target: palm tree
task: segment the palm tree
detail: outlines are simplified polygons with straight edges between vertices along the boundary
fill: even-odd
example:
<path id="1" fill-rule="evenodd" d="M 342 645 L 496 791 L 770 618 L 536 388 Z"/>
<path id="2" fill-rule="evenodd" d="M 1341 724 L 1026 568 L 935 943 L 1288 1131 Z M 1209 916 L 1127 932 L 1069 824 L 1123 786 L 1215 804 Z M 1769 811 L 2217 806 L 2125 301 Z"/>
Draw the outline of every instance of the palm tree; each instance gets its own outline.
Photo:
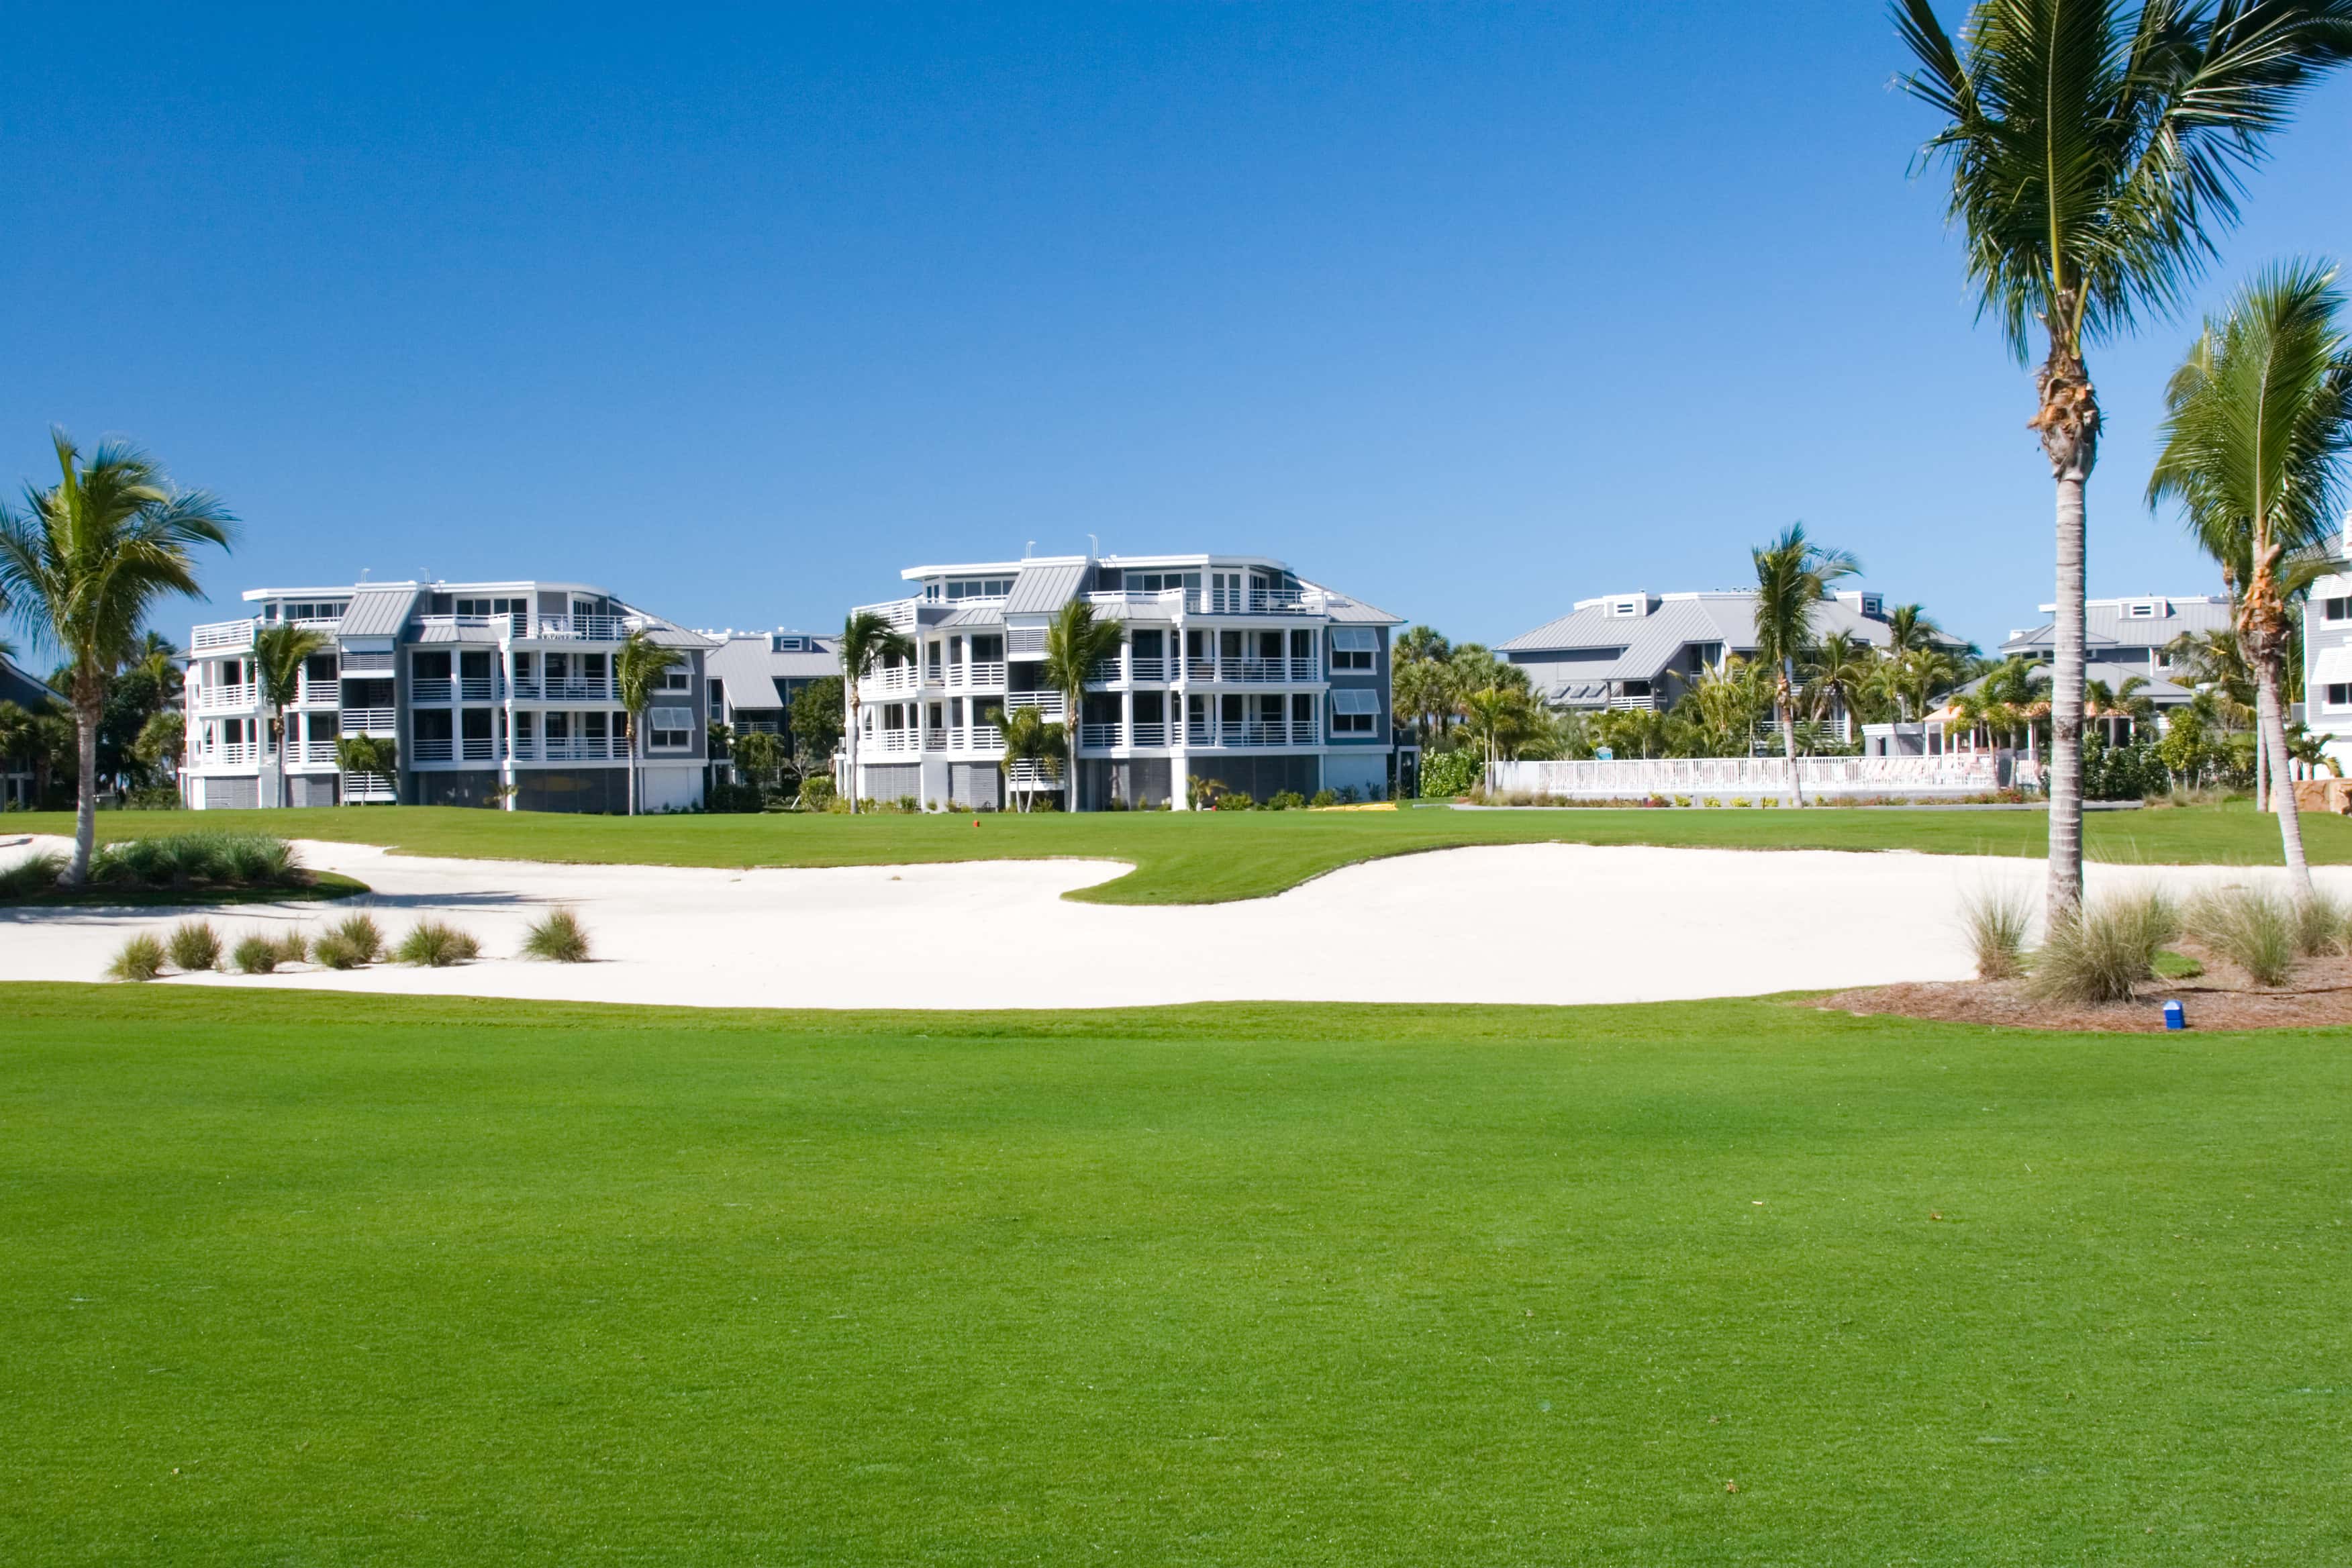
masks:
<path id="1" fill-rule="evenodd" d="M 1009 788 L 1024 763 L 1029 771 L 1053 768 L 1065 743 L 1065 726 L 1047 721 L 1034 705 L 1022 705 L 1007 714 L 998 710 L 992 719 L 1004 743 L 1003 761 Z M 1027 813 L 1033 801 L 1034 789 L 1017 792 L 1018 810 Z"/>
<path id="2" fill-rule="evenodd" d="M 2235 582 L 2237 646 L 2255 684 L 2256 743 L 2273 778 L 2285 781 L 2292 773 L 2281 691 L 2293 621 L 2280 579 L 2283 560 L 2323 553 L 2341 515 L 2344 462 L 2352 452 L 2352 351 L 2340 319 L 2344 302 L 2332 268 L 2288 263 L 2260 274 L 2202 333 L 2168 387 L 2162 447 L 2148 486 L 2148 502 L 2179 501 L 2191 534 Z M 2284 858 L 2300 895 L 2313 891 L 2294 790 L 2275 791 Z"/>
<path id="3" fill-rule="evenodd" d="M 1817 722 L 1826 723 L 1841 710 L 1852 716 L 1860 694 L 1870 683 L 1880 661 L 1874 647 L 1848 633 L 1839 632 L 1823 637 L 1811 660 L 1812 716 Z"/>
<path id="4" fill-rule="evenodd" d="M 1963 231 L 1968 270 L 1982 311 L 1995 316 L 2021 363 L 2035 321 L 2047 335 L 2032 421 L 2056 485 L 2056 656 L 2053 674 L 2048 907 L 2053 919 L 2068 917 L 2082 899 L 2081 731 L 2085 673 L 2084 495 L 2103 426 L 2084 353 L 2098 341 L 2127 331 L 2139 310 L 2170 311 L 2214 249 L 2213 232 L 2235 221 L 2241 177 L 2315 76 L 2352 55 L 2352 0 L 1976 0 L 1956 45 L 1927 0 L 1895 0 L 1898 31 L 1920 68 L 1901 79 L 1947 121 L 1918 155 L 1949 166 L 1948 217 Z"/>
<path id="5" fill-rule="evenodd" d="M 1077 757 L 1085 685 L 1096 677 L 1097 667 L 1115 656 L 1122 637 L 1118 622 L 1097 620 L 1090 601 L 1075 597 L 1063 605 L 1047 628 L 1043 674 L 1049 687 L 1062 693 L 1066 706 L 1064 727 L 1069 763 L 1066 789 L 1068 809 L 1080 810 L 1080 787 Z"/>
<path id="6" fill-rule="evenodd" d="M 631 631 L 613 655 L 613 674 L 617 694 L 624 708 L 628 773 L 628 816 L 637 815 L 639 784 L 637 762 L 643 719 L 667 671 L 682 663 L 683 654 L 654 641 L 643 628 Z"/>
<path id="7" fill-rule="evenodd" d="M 278 762 L 276 805 L 284 806 L 288 802 L 287 754 L 283 710 L 296 700 L 306 661 L 329 645 L 318 630 L 282 621 L 263 627 L 253 636 L 253 650 L 258 692 L 268 712 L 268 733 Z"/>
<path id="8" fill-rule="evenodd" d="M 1528 723 L 1529 699 L 1526 691 L 1507 686 L 1488 686 L 1467 695 L 1464 700 L 1466 721 L 1473 733 L 1480 738 L 1484 746 L 1489 786 L 1493 766 L 1500 758 L 1507 744 L 1525 731 Z"/>
<path id="9" fill-rule="evenodd" d="M 1891 635 L 1890 652 L 1895 654 L 1935 647 L 1943 636 L 1943 627 L 1926 613 L 1923 606 L 1916 603 L 1896 606 L 1887 612 L 1886 622 Z"/>
<path id="10" fill-rule="evenodd" d="M 916 657 L 914 641 L 877 611 L 856 611 L 846 618 L 837 649 L 850 715 L 846 736 L 849 805 L 853 814 L 858 809 L 857 751 L 862 731 L 862 684 L 876 674 L 888 658 L 911 662 Z"/>
<path id="11" fill-rule="evenodd" d="M 1775 670 L 1775 700 L 1789 771 L 1790 804 L 1801 807 L 1802 795 L 1797 781 L 1795 725 L 1796 676 L 1799 661 L 1813 645 L 1812 616 L 1832 584 L 1860 572 L 1860 563 L 1850 552 L 1827 549 L 1808 542 L 1801 523 L 1792 523 L 1769 544 L 1751 551 L 1758 583 L 1755 604 L 1756 661 Z"/>
<path id="12" fill-rule="evenodd" d="M 51 435 L 61 479 L 46 490 L 28 488 L 22 513 L 0 504 L 0 603 L 11 604 L 30 629 L 54 641 L 66 658 L 78 745 L 79 776 L 75 849 L 60 883 L 76 888 L 86 880 L 95 837 L 98 735 L 108 691 L 124 652 L 153 604 L 169 594 L 201 597 L 191 552 L 200 543 L 226 546 L 236 520 L 215 496 L 173 488 L 154 460 L 125 443 L 103 442 L 85 461 L 68 436 L 56 430 Z"/>

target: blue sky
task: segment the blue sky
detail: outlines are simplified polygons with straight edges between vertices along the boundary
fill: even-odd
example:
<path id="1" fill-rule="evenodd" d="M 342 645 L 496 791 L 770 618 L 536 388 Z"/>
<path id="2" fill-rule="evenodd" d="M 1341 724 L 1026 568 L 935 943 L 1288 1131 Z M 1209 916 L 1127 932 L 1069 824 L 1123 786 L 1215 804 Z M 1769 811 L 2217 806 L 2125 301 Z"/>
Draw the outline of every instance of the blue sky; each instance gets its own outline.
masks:
<path id="1" fill-rule="evenodd" d="M 1506 637 L 1600 592 L 1733 584 L 1750 545 L 1794 518 L 1864 558 L 1870 583 L 1990 643 L 2051 597 L 2050 483 L 2029 435 L 2030 384 L 1968 302 L 1934 183 L 1906 179 L 1927 115 L 1888 88 L 1899 46 L 1871 4 L 1756 5 L 851 7 L 824 10 L 81 7 L 67 37 L 31 6 L 5 11 L 12 86 L 0 105 L 0 188 L 15 218 L 0 265 L 0 478 L 42 478 L 47 426 L 132 436 L 247 519 L 243 543 L 206 574 L 224 600 L 245 585 L 434 574 L 585 578 L 695 625 L 831 626 L 912 562 L 1085 548 L 1256 550 L 1456 637 Z M 2192 332 L 2173 321 L 2094 358 L 2110 428 L 2092 496 L 2092 592 L 2207 591 L 2212 572 L 2140 505 L 2161 379 Z M 2315 95 L 2255 187 L 2200 307 L 2274 255 L 2352 255 L 2352 82 Z"/>

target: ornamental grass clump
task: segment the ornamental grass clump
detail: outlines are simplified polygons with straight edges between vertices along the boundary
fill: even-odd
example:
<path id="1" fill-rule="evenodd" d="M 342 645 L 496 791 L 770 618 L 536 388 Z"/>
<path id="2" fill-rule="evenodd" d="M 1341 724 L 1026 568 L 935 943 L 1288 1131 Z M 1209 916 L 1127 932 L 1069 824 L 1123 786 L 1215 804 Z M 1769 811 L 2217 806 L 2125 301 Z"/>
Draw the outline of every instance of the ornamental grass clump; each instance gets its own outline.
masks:
<path id="1" fill-rule="evenodd" d="M 266 933 L 253 931 L 238 940 L 231 952 L 231 962 L 237 972 L 249 975 L 274 973 L 280 961 L 281 951 L 278 938 Z"/>
<path id="2" fill-rule="evenodd" d="M 291 929 L 277 938 L 277 950 L 279 963 L 298 963 L 307 962 L 310 956 L 310 945 L 308 936 L 299 929 Z"/>
<path id="3" fill-rule="evenodd" d="M 0 870 L 0 899 L 14 900 L 33 897 L 54 889 L 68 863 L 63 854 L 36 851 Z"/>
<path id="4" fill-rule="evenodd" d="M 197 884 L 264 887 L 289 885 L 301 880 L 299 856 L 286 840 L 261 834 L 187 833 L 128 839 L 100 847 L 91 858 L 91 881 L 109 887 L 184 888 Z"/>
<path id="5" fill-rule="evenodd" d="M 2303 955 L 2312 957 L 2343 955 L 2352 951 L 2352 910 L 2335 897 L 2315 890 L 2295 904 L 2298 949 Z"/>
<path id="6" fill-rule="evenodd" d="M 419 921 L 402 941 L 393 955 L 398 962 L 419 966 L 445 967 L 478 958 L 480 945 L 473 936 L 438 921 L 427 920 Z"/>
<path id="7" fill-rule="evenodd" d="M 2181 933 L 2179 909 L 2158 889 L 2145 889 L 2110 896 L 2085 905 L 2052 925 L 2032 963 L 2030 984 L 2033 994 L 2047 1000 L 2080 1004 L 2098 1004 L 2130 1000 L 2137 984 L 2153 979 L 2156 955 Z"/>
<path id="8" fill-rule="evenodd" d="M 373 963 L 383 954 L 386 939 L 381 926 L 368 913 L 359 911 L 331 926 L 321 942 L 331 940 L 353 954 L 357 963 Z"/>
<path id="9" fill-rule="evenodd" d="M 2189 932 L 2202 945 L 2237 967 L 2259 985 L 2282 985 L 2289 977 L 2300 949 L 2302 935 L 2298 912 L 2286 900 L 2265 889 L 2230 888 L 2205 891 L 2189 903 L 2186 922 Z"/>
<path id="10" fill-rule="evenodd" d="M 109 977 L 119 981 L 145 982 L 156 979 L 165 965 L 166 954 L 163 943 L 152 934 L 141 933 L 128 940 L 105 971 Z"/>
<path id="11" fill-rule="evenodd" d="M 558 907 L 530 927 L 521 948 L 526 956 L 553 962 L 572 963 L 587 962 L 591 953 L 588 934 L 572 910 Z"/>
<path id="12" fill-rule="evenodd" d="M 169 934 L 166 943 L 171 963 L 182 972 L 195 973 L 221 968 L 223 946 L 220 937 L 208 921 L 193 919 L 176 925 Z"/>
<path id="13" fill-rule="evenodd" d="M 1978 978 L 1990 981 L 2012 978 L 2023 971 L 2022 955 L 2032 917 L 2032 902 L 2024 894 L 2014 889 L 1994 889 L 1975 895 L 1963 907 L 1962 920 L 1972 949 Z"/>

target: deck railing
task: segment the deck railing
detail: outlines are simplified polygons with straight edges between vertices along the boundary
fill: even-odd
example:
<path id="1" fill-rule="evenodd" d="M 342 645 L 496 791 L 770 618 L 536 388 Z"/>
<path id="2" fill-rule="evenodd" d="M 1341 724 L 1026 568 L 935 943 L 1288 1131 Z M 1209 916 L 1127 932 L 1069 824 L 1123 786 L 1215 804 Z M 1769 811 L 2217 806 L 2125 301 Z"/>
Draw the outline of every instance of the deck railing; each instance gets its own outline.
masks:
<path id="1" fill-rule="evenodd" d="M 340 732 L 345 736 L 356 735 L 394 734 L 397 729 L 396 710 L 390 708 L 344 708 L 340 713 Z"/>
<path id="2" fill-rule="evenodd" d="M 233 685 L 215 685 L 199 688 L 197 705 L 200 711 L 222 710 L 251 710 L 258 701 L 258 688 L 253 682 Z"/>

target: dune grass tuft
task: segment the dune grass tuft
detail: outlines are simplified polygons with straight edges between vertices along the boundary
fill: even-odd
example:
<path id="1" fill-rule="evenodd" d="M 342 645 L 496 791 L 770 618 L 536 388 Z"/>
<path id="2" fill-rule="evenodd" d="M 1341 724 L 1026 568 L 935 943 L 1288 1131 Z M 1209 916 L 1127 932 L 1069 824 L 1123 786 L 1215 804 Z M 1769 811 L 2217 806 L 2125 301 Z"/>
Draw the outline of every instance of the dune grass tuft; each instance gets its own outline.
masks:
<path id="1" fill-rule="evenodd" d="M 419 921 L 404 938 L 393 955 L 399 962 L 418 966 L 445 967 L 478 958 L 480 945 L 472 935 L 439 921 L 427 920 Z"/>
<path id="2" fill-rule="evenodd" d="M 572 963 L 586 962 L 590 956 L 590 942 L 584 928 L 571 909 L 557 908 L 530 926 L 521 949 L 525 956 L 554 962 Z"/>
<path id="3" fill-rule="evenodd" d="M 281 961 L 281 949 L 278 938 L 265 932 L 250 932 L 237 941 L 231 952 L 231 962 L 237 972 L 249 975 L 273 973 Z"/>
<path id="4" fill-rule="evenodd" d="M 109 977 L 119 981 L 136 982 L 152 981 L 161 973 L 167 961 L 163 943 L 152 934 L 142 932 L 129 939 L 109 965 L 106 973 Z"/>
<path id="5" fill-rule="evenodd" d="M 1963 908 L 1962 921 L 1973 950 L 1977 976 L 1984 981 L 2011 978 L 2022 970 L 2022 954 L 2033 910 L 2029 895 L 2013 889 L 1988 889 L 1970 898 Z"/>
<path id="6" fill-rule="evenodd" d="M 2258 984 L 2273 987 L 2289 978 L 2304 938 L 2298 910 L 2286 899 L 2266 889 L 2237 887 L 2203 891 L 2189 904 L 2185 924 L 2190 935 L 2210 951 L 2227 960 Z"/>
<path id="7" fill-rule="evenodd" d="M 222 965 L 223 946 L 220 937 L 209 922 L 202 920 L 182 921 L 169 932 L 167 946 L 171 963 L 178 970 L 191 973 L 215 970 Z"/>
<path id="8" fill-rule="evenodd" d="M 2341 955 L 2352 951 L 2352 910 L 2342 900 L 2316 889 L 2295 904 L 2298 950 L 2303 955 L 2313 957 Z"/>
<path id="9" fill-rule="evenodd" d="M 329 935 L 349 948 L 360 963 L 373 963 L 383 955 L 386 936 L 373 916 L 364 912 L 356 912 L 330 927 Z"/>
<path id="10" fill-rule="evenodd" d="M 2052 927 L 2032 961 L 2029 984 L 2034 994 L 2051 1001 L 2093 1004 L 2129 1000 L 2137 984 L 2153 979 L 2156 956 L 2181 932 L 2181 918 L 2173 901 L 2158 889 L 2144 889 L 2110 896 L 2086 905 Z"/>
<path id="11" fill-rule="evenodd" d="M 0 899 L 16 900 L 32 897 L 53 889 L 68 864 L 67 856 L 52 852 L 37 852 L 28 855 L 0 870 Z"/>

